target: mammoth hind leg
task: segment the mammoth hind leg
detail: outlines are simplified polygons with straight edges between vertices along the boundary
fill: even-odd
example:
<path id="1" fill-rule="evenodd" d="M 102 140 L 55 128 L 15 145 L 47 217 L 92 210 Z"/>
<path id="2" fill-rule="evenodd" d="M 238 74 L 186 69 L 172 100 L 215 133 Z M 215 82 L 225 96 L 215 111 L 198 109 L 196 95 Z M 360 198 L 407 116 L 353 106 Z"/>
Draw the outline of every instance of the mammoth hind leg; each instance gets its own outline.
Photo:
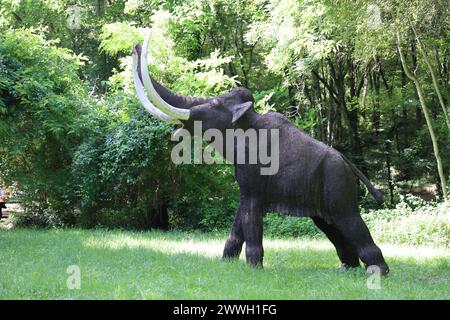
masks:
<path id="1" fill-rule="evenodd" d="M 380 274 L 386 274 L 389 272 L 389 268 L 385 261 L 381 251 L 377 245 L 375 244 L 369 231 L 361 216 L 358 214 L 346 218 L 336 219 L 335 223 L 337 228 L 346 239 L 348 241 L 356 248 L 359 257 L 365 265 L 366 267 L 373 266 L 377 266 L 380 270 Z"/>
<path id="2" fill-rule="evenodd" d="M 328 239 L 332 242 L 336 249 L 337 254 L 341 262 L 341 267 L 346 268 L 352 268 L 360 266 L 358 253 L 355 247 L 348 241 L 345 238 L 337 228 L 333 225 L 328 223 L 323 219 L 319 217 L 311 217 L 317 227 L 323 232 L 324 232 Z"/>

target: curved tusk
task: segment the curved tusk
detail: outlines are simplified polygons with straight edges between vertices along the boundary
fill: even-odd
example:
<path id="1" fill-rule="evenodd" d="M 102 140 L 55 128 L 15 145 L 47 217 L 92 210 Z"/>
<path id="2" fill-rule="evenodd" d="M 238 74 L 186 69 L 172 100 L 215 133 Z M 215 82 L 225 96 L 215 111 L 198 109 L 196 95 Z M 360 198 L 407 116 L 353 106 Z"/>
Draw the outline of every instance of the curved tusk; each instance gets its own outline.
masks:
<path id="1" fill-rule="evenodd" d="M 155 107 L 148 99 L 146 95 L 143 87 L 138 75 L 138 70 L 137 53 L 133 45 L 132 60 L 133 58 L 133 76 L 135 87 L 139 100 L 146 110 L 157 118 L 163 121 L 171 123 L 181 123 L 180 121 L 169 116 L 164 113 Z"/>
<path id="2" fill-rule="evenodd" d="M 154 87 L 151 80 L 148 72 L 147 53 L 151 35 L 153 31 L 150 31 L 147 35 L 142 47 L 141 57 L 141 74 L 143 82 L 145 88 L 149 98 L 161 111 L 172 117 L 176 119 L 184 120 L 188 120 L 190 116 L 190 110 L 186 109 L 177 108 L 169 104 L 159 96 Z"/>

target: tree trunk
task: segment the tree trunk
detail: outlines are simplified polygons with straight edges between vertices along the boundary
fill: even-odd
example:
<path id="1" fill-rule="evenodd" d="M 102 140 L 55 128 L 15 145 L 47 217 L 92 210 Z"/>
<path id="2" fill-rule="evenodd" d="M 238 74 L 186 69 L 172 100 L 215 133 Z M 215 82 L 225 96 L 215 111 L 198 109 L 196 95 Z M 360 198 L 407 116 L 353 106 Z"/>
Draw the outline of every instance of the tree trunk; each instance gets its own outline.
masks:
<path id="1" fill-rule="evenodd" d="M 96 14 L 96 15 L 100 16 L 103 15 L 105 8 L 105 0 L 96 0 L 95 8 Z"/>
<path id="2" fill-rule="evenodd" d="M 392 207 L 394 205 L 394 201 L 393 197 L 394 193 L 394 187 L 392 179 L 391 168 L 390 149 L 391 151 L 390 145 L 391 143 L 388 139 L 385 144 L 385 156 L 386 164 L 387 178 L 388 186 L 390 194 L 390 203 Z"/>
<path id="3" fill-rule="evenodd" d="M 402 51 L 401 46 L 400 34 L 398 29 L 396 33 L 397 37 L 397 45 L 400 57 L 401 63 L 407 77 L 411 79 L 414 83 L 417 91 L 422 109 L 426 122 L 430 135 L 432 141 L 433 149 L 437 164 L 439 176 L 441 182 L 442 192 L 445 201 L 447 200 L 447 196 L 446 177 L 444 171 L 439 149 L 437 138 L 435 134 L 431 118 L 427 107 L 425 101 L 422 88 L 418 79 L 408 68 L 406 64 L 405 58 Z"/>
<path id="4" fill-rule="evenodd" d="M 419 50 L 422 55 L 425 62 L 431 75 L 434 88 L 438 97 L 439 102 L 444 114 L 444 116 L 448 130 L 450 131 L 450 120 L 448 114 L 448 112 L 441 94 L 436 76 L 433 68 L 430 62 L 430 60 L 427 54 L 423 45 L 417 35 L 415 28 L 413 28 L 413 31 L 417 41 Z"/>

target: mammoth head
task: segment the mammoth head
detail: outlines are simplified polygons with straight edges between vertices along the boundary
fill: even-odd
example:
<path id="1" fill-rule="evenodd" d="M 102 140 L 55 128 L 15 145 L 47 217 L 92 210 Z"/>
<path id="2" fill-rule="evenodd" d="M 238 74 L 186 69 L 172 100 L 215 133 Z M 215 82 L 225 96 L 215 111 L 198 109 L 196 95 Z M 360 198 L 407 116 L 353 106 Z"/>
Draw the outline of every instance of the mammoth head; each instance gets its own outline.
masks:
<path id="1" fill-rule="evenodd" d="M 212 129 L 224 130 L 233 127 L 236 122 L 248 111 L 252 109 L 253 99 L 251 91 L 245 88 L 234 88 L 228 93 L 215 97 L 205 98 L 191 97 L 175 94 L 170 91 L 152 79 L 148 73 L 147 60 L 147 52 L 151 34 L 150 32 L 146 38 L 142 47 L 138 44 L 133 47 L 132 55 L 133 59 L 133 78 L 137 95 L 141 103 L 147 111 L 160 120 L 171 123 L 180 123 L 189 130 L 193 127 L 194 121 L 202 121 L 202 126 L 203 130 Z"/>

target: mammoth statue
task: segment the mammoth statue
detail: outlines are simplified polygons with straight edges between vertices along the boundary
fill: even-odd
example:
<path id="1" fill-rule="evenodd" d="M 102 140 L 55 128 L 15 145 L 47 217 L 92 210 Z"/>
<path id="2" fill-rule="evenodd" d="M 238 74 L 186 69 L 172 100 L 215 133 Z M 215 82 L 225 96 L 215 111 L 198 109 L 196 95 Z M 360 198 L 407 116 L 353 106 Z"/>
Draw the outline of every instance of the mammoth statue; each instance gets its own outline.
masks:
<path id="1" fill-rule="evenodd" d="M 319 228 L 335 246 L 342 268 L 351 268 L 358 267 L 361 260 L 366 267 L 377 266 L 382 274 L 387 274 L 389 270 L 381 251 L 374 242 L 370 233 L 359 212 L 357 190 L 357 178 L 363 182 L 371 194 L 379 202 L 383 201 L 381 194 L 361 172 L 345 157 L 338 151 L 311 137 L 299 129 L 280 113 L 270 112 L 262 115 L 255 112 L 253 108 L 253 97 L 250 90 L 239 87 L 219 96 L 206 98 L 184 96 L 173 93 L 151 78 L 148 72 L 147 61 L 147 50 L 150 38 L 150 33 L 145 40 L 143 46 L 135 45 L 132 52 L 134 82 L 138 98 L 147 111 L 160 120 L 172 123 L 182 124 L 185 129 L 192 133 L 195 121 L 202 121 L 202 133 L 209 129 L 224 132 L 229 129 L 277 130 L 279 159 L 278 170 L 275 174 L 263 175 L 260 169 L 265 166 L 259 160 L 255 163 L 237 163 L 227 158 L 234 164 L 236 177 L 240 192 L 239 206 L 231 230 L 223 251 L 223 259 L 239 258 L 244 241 L 247 262 L 252 266 L 262 266 L 263 258 L 263 213 L 268 212 L 277 212 L 300 217 L 310 217 Z M 236 152 L 248 153 L 249 143 Z"/>

